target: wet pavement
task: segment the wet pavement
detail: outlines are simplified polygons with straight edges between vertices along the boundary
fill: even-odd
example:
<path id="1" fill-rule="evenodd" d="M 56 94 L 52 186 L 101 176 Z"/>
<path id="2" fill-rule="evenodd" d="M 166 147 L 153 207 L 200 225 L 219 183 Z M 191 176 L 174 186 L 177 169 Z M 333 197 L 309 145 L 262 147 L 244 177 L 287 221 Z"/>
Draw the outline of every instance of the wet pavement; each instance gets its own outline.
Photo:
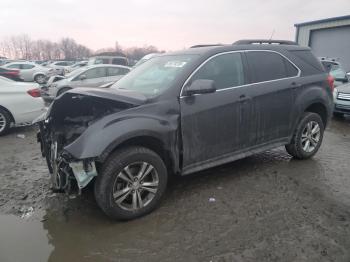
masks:
<path id="1" fill-rule="evenodd" d="M 81 261 L 284 261 L 350 261 L 350 118 L 344 119 L 334 119 L 325 134 L 324 142 L 318 154 L 312 159 L 305 161 L 294 160 L 281 148 L 250 157 L 216 168 L 185 177 L 176 177 L 172 179 L 165 197 L 159 209 L 147 216 L 130 222 L 116 222 L 109 219 L 99 210 L 89 189 L 81 197 L 71 198 L 63 194 L 55 194 L 50 191 L 48 172 L 35 140 L 35 128 L 21 128 L 4 137 L 0 137 L 0 262 Z"/>

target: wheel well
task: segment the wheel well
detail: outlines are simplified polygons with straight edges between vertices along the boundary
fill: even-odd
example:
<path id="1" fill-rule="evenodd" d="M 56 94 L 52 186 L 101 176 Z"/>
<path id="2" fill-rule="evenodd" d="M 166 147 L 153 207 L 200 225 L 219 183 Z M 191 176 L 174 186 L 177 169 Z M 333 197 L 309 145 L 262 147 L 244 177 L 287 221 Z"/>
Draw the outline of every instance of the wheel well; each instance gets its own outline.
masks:
<path id="1" fill-rule="evenodd" d="M 159 155 L 161 157 L 169 171 L 169 172 L 173 170 L 174 164 L 169 151 L 165 149 L 164 144 L 158 139 L 153 137 L 147 136 L 139 136 L 141 137 L 137 137 L 129 139 L 123 142 L 116 147 L 110 154 L 119 149 L 123 147 L 135 146 L 139 146 L 147 148 L 153 151 Z"/>
<path id="2" fill-rule="evenodd" d="M 15 123 L 15 120 L 11 112 L 6 108 L 0 105 L 0 109 L 1 109 L 7 112 L 9 115 L 11 119 L 11 122 Z"/>
<path id="3" fill-rule="evenodd" d="M 325 127 L 327 124 L 328 116 L 326 107 L 321 103 L 315 103 L 306 108 L 305 112 L 310 112 L 318 114 L 321 118 Z"/>

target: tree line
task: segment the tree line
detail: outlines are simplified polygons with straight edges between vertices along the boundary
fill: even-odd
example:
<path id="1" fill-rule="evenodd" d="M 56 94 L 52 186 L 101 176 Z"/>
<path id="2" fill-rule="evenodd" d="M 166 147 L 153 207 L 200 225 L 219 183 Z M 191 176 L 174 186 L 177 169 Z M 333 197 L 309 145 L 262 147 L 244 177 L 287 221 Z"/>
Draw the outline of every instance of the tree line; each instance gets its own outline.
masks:
<path id="1" fill-rule="evenodd" d="M 73 39 L 68 37 L 63 38 L 57 42 L 43 39 L 33 40 L 27 35 L 24 34 L 5 38 L 0 41 L 0 56 L 6 57 L 14 59 L 35 60 L 68 60 L 85 59 L 95 54 L 106 52 L 113 52 L 126 55 L 130 59 L 138 60 L 147 54 L 160 52 L 155 46 L 133 47 L 123 48 L 116 41 L 115 47 L 104 48 L 96 51 L 95 52 L 83 45 L 78 43 Z"/>

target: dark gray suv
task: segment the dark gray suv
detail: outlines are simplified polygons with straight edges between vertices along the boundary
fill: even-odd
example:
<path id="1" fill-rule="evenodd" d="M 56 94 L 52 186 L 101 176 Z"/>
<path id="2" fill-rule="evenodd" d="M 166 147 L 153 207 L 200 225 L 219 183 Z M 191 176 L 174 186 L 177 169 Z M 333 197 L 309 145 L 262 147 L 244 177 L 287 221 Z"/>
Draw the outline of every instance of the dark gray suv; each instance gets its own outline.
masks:
<path id="1" fill-rule="evenodd" d="M 52 179 L 54 190 L 69 191 L 76 187 L 80 191 L 90 183 L 94 183 L 95 196 L 98 204 L 106 214 L 113 218 L 127 220 L 144 215 L 155 209 L 164 194 L 169 176 L 175 174 L 185 175 L 222 164 L 280 146 L 285 146 L 289 154 L 298 159 L 308 159 L 317 152 L 322 142 L 324 129 L 332 113 L 333 104 L 332 83 L 320 62 L 314 57 L 309 48 L 299 46 L 292 42 L 284 41 L 246 40 L 230 45 L 199 46 L 183 51 L 165 54 L 151 59 L 133 70 L 109 89 L 77 88 L 62 95 L 53 102 L 45 116 L 38 120 L 40 131 L 38 135 L 43 155 L 46 159 Z"/>

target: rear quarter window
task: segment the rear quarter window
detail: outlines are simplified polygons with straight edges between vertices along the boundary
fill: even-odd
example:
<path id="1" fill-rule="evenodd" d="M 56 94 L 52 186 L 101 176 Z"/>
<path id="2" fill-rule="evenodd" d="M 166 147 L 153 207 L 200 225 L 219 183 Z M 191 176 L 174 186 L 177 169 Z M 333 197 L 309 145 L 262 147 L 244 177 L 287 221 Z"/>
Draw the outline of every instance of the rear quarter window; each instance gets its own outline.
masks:
<path id="1" fill-rule="evenodd" d="M 310 75 L 324 73 L 325 69 L 319 60 L 314 56 L 310 50 L 291 50 L 288 52 L 294 56 L 293 62 L 301 69 L 302 73 L 302 75 Z"/>

